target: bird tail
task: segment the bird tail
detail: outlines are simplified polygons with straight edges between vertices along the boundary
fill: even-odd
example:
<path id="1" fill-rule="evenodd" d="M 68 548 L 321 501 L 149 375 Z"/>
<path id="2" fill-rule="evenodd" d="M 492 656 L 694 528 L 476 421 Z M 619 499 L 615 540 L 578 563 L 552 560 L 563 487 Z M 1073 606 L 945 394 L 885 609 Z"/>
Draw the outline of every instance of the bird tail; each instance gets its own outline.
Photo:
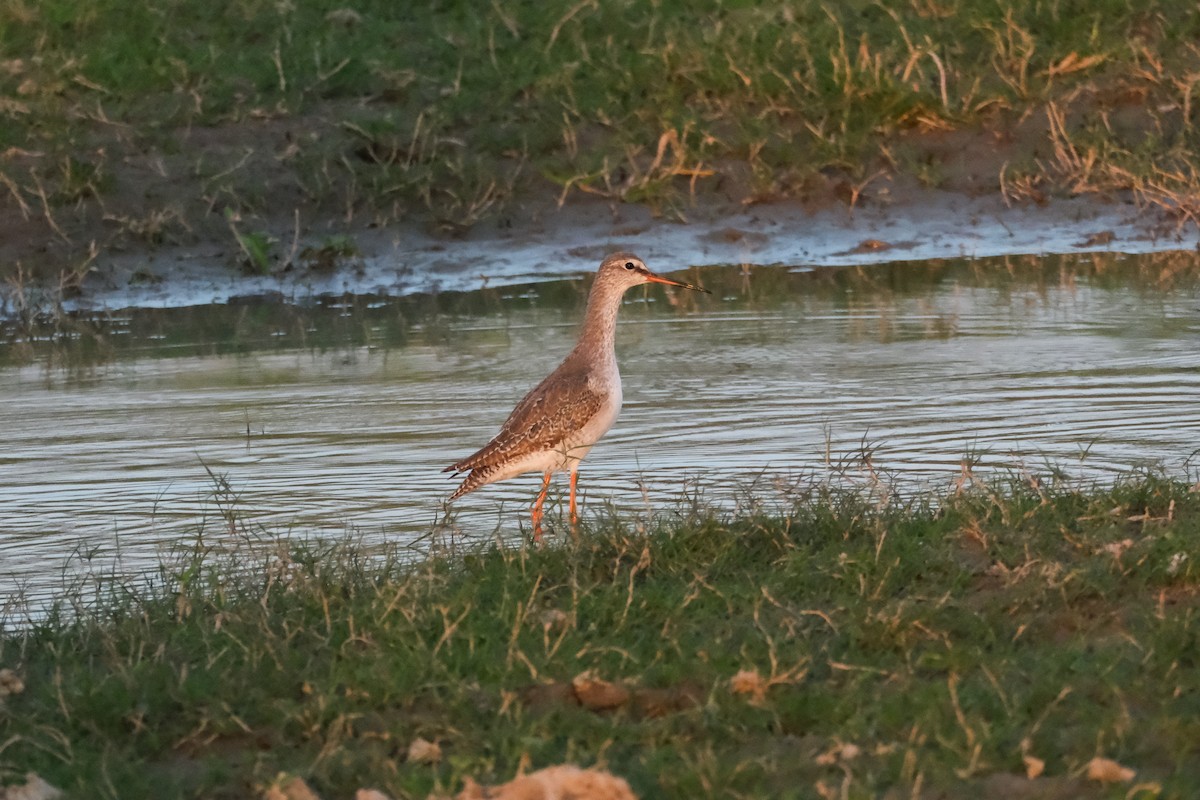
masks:
<path id="1" fill-rule="evenodd" d="M 487 483 L 490 476 L 494 472 L 495 468 L 490 466 L 484 466 L 471 469 L 461 484 L 451 495 L 446 501 L 449 503 Z M 452 466 L 443 471 L 455 471 Z"/>

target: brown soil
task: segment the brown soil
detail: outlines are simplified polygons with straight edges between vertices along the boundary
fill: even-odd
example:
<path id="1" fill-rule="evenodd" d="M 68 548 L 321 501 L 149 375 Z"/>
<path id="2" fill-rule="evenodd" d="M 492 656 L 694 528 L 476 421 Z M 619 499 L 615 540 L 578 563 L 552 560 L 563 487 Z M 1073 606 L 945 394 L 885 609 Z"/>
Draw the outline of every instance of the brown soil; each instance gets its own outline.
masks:
<path id="1" fill-rule="evenodd" d="M 97 306 L 173 302 L 121 290 L 138 286 L 161 286 L 163 296 L 188 279 L 238 283 L 248 261 L 234 233 L 265 233 L 273 239 L 267 272 L 274 278 L 299 270 L 314 292 L 361 289 L 342 269 L 350 263 L 397 262 L 399 251 L 421 249 L 422 280 L 390 277 L 379 286 L 385 291 L 410 291 L 437 286 L 432 277 L 489 277 L 497 260 L 531 261 L 522 249 L 552 240 L 557 249 L 539 254 L 545 263 L 580 258 L 575 268 L 587 268 L 613 241 L 655 239 L 656 230 L 687 220 L 692 237 L 682 245 L 674 238 L 670 257 L 693 263 L 731 261 L 821 261 L 821 230 L 848 221 L 857 227 L 837 240 L 823 263 L 852 263 L 986 252 L 977 243 L 1024 226 L 1005 218 L 1021 212 L 1076 227 L 1070 242 L 1054 246 L 1113 250 L 1135 239 L 1187 246 L 1172 220 L 1139 213 L 1126 198 L 1056 199 L 1053 203 L 1037 186 L 1028 186 L 1023 209 L 1002 197 L 1000 175 L 1004 165 L 1035 157 L 1046 126 L 1031 118 L 995 131 L 911 131 L 895 142 L 860 181 L 832 172 L 772 198 L 752 193 L 739 165 L 728 165 L 690 194 L 684 181 L 678 203 L 653 208 L 630 206 L 576 192 L 559 208 L 560 189 L 539 177 L 527 177 L 497 210 L 468 229 L 448 223 L 426 208 L 404 208 L 360 184 L 368 170 L 360 136 L 340 125 L 345 109 L 332 106 L 301 116 L 247 120 L 147 135 L 116 124 L 100 127 L 79 153 L 79 161 L 100 166 L 96 175 L 64 179 L 65 163 L 43 153 L 14 149 L 0 155 L 0 170 L 12 180 L 0 188 L 0 269 L 11 294 L 30 284 L 92 298 Z M 995 216 L 1000 226 L 954 243 L 945 232 L 927 235 L 927 220 L 941 216 L 952 233 Z M 341 264 L 322 246 L 336 235 L 353 242 L 358 257 Z M 212 299 L 265 291 L 262 282 L 247 281 L 244 287 L 211 292 Z M 818 235 L 818 241 L 780 252 L 773 244 Z M 542 274 L 545 268 L 534 263 L 527 274 Z M 1042 246 L 1044 238 L 1012 247 Z M 910 176 L 916 171 L 935 189 Z"/>

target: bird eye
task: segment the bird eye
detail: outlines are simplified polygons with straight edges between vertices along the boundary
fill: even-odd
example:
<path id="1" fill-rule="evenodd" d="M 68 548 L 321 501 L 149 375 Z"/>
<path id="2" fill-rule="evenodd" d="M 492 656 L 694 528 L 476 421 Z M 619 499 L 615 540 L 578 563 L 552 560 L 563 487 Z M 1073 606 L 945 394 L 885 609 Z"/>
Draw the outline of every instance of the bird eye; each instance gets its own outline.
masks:
<path id="1" fill-rule="evenodd" d="M 628 270 L 632 270 L 636 267 L 635 266 L 633 262 L 630 261 L 625 263 L 624 268 Z"/>

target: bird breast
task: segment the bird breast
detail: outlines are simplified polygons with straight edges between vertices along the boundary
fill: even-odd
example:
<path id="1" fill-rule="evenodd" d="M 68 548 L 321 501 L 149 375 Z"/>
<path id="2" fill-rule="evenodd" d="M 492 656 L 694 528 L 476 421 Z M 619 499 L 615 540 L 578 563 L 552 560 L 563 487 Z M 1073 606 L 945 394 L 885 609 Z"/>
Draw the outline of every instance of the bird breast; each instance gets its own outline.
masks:
<path id="1" fill-rule="evenodd" d="M 611 376 L 602 374 L 594 375 L 589 378 L 589 386 L 604 399 L 600 409 L 587 423 L 580 432 L 579 445 L 590 447 L 612 427 L 622 407 L 623 398 L 620 378 L 615 373 Z"/>

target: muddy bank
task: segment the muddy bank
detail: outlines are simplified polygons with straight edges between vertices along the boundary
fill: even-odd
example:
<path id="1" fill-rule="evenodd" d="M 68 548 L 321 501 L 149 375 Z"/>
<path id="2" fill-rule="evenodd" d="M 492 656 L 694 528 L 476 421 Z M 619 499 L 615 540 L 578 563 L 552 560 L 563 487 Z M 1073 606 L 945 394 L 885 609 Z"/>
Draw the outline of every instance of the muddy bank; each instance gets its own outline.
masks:
<path id="1" fill-rule="evenodd" d="M 1179 226 L 1173 219 L 1120 202 L 1104 202 L 1093 197 L 1057 200 L 1044 205 L 1008 206 L 999 196 L 970 197 L 962 194 L 918 189 L 891 192 L 885 185 L 861 206 L 812 209 L 796 204 L 743 205 L 711 202 L 683 210 L 687 221 L 665 220 L 641 206 L 582 200 L 564 206 L 525 207 L 505 224 L 481 224 L 460 237 L 442 236 L 416 225 L 361 229 L 353 235 L 356 253 L 329 265 L 297 258 L 292 267 L 277 266 L 267 275 L 251 275 L 230 266 L 237 255 L 228 239 L 194 246 L 100 255 L 92 264 L 77 294 L 63 302 L 66 310 L 111 310 L 130 307 L 166 307 L 229 302 L 232 298 L 261 296 L 299 303 L 314 296 L 345 293 L 402 294 L 462 290 L 589 272 L 604 254 L 614 249 L 634 249 L 659 270 L 668 272 L 694 265 L 733 263 L 832 266 L 955 257 L 1107 251 L 1134 253 L 1197 248 L 1200 238 L 1194 226 Z"/>

